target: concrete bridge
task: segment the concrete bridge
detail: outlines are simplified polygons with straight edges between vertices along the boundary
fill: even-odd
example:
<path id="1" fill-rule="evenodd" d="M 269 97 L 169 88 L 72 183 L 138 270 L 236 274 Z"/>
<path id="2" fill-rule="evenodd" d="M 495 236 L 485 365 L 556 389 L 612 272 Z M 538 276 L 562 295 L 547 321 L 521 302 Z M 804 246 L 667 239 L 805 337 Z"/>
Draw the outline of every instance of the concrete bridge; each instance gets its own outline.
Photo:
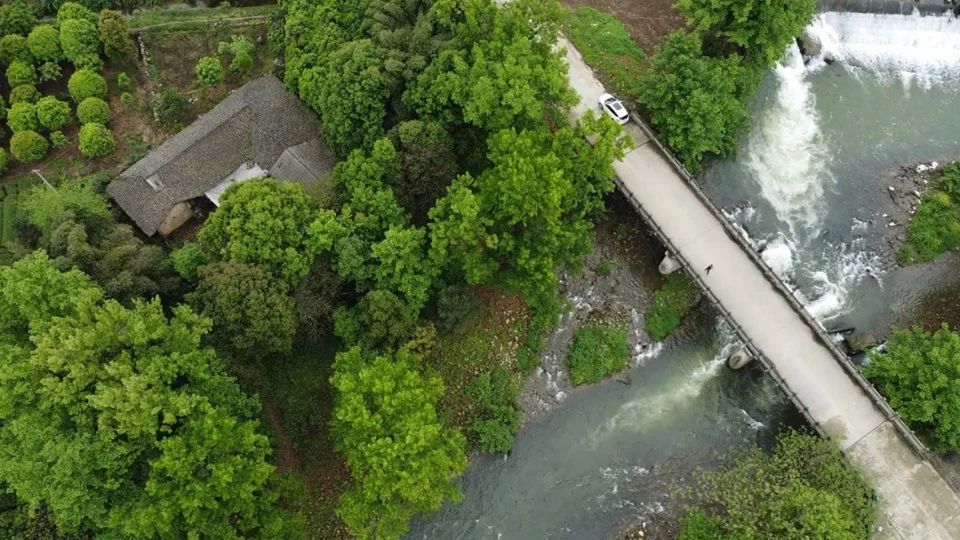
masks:
<path id="1" fill-rule="evenodd" d="M 723 217 L 685 171 L 637 117 L 626 127 L 636 144 L 615 167 L 620 189 L 663 241 L 672 256 L 700 286 L 735 329 L 748 350 L 762 364 L 818 433 L 836 442 L 848 458 L 872 484 L 880 498 L 884 529 L 877 537 L 932 540 L 941 539 L 960 539 L 960 499 L 928 461 L 926 449 L 830 338 L 819 323 L 811 317 L 738 232 Z M 575 118 L 598 109 L 597 100 L 605 90 L 571 44 L 562 41 L 567 50 L 570 83 L 582 99 L 571 114 Z"/>

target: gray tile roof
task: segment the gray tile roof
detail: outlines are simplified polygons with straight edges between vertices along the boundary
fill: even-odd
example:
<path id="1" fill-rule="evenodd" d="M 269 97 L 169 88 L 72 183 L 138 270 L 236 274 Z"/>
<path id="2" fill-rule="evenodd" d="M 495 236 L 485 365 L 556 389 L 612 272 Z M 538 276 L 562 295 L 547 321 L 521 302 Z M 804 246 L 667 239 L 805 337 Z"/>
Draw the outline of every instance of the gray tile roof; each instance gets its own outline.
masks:
<path id="1" fill-rule="evenodd" d="M 320 126 L 316 115 L 271 74 L 250 82 L 233 92 L 219 104 L 192 124 L 166 141 L 125 171 L 108 185 L 107 193 L 132 218 L 145 234 L 153 235 L 175 204 L 201 196 L 244 163 L 254 162 L 269 171 L 288 148 L 303 168 L 290 169 L 289 173 L 297 177 L 283 180 L 312 181 L 328 175 L 334 163 L 332 155 L 319 138 Z M 310 172 L 311 178 L 298 178 Z M 157 190 L 146 179 L 157 185 Z"/>

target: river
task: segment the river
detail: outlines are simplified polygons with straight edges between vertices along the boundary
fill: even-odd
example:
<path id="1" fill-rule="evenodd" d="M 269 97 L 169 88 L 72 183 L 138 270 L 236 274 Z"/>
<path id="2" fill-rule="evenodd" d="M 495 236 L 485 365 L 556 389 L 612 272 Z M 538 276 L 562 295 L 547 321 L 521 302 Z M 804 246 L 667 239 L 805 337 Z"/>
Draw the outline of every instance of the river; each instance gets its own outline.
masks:
<path id="1" fill-rule="evenodd" d="M 711 164 L 702 178 L 709 195 L 763 252 L 764 259 L 796 290 L 797 296 L 828 326 L 851 326 L 881 334 L 954 272 L 935 267 L 900 269 L 894 265 L 883 243 L 893 226 L 880 210 L 889 196 L 882 174 L 905 162 L 930 162 L 960 155 L 960 91 L 960 22 L 950 17 L 888 16 L 830 13 L 819 15 L 809 32 L 820 39 L 823 51 L 806 64 L 793 46 L 781 65 L 769 73 L 750 108 L 753 122 L 736 155 Z M 722 365 L 732 346 L 730 334 L 718 320 L 630 373 L 632 385 L 609 381 L 575 393 L 545 421 L 523 428 L 510 455 L 476 458 L 462 480 L 464 500 L 416 523 L 408 538 L 445 539 L 603 538 L 628 520 L 643 522 L 670 510 L 669 487 L 697 467 L 713 465 L 717 454 L 732 445 L 770 442 L 780 427 L 799 424 L 798 415 L 770 381 L 756 371 L 731 372 Z"/>

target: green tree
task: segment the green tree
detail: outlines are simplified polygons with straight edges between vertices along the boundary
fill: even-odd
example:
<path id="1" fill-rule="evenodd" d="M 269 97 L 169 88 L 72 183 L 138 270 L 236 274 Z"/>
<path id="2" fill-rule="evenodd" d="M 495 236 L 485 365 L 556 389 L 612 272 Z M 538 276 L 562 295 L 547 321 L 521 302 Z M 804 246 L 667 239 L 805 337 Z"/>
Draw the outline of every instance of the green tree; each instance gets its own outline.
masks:
<path id="1" fill-rule="evenodd" d="M 48 24 L 41 24 L 33 28 L 28 36 L 26 42 L 32 56 L 39 62 L 59 62 L 64 58 L 60 46 L 60 42 L 59 33 L 56 28 Z"/>
<path id="2" fill-rule="evenodd" d="M 326 63 L 305 71 L 299 81 L 299 95 L 321 116 L 324 139 L 339 156 L 347 156 L 353 149 L 369 149 L 384 133 L 384 121 L 386 113 L 386 102 L 393 91 L 396 80 L 382 70 L 382 52 L 377 49 L 370 40 L 360 40 L 347 43 L 331 53 Z"/>
<path id="3" fill-rule="evenodd" d="M 764 68 L 773 66 L 782 56 L 789 42 L 801 33 L 812 20 L 816 7 L 816 0 L 770 0 L 759 2 L 751 0 L 678 0 L 676 7 L 685 14 L 688 19 L 698 31 L 720 38 L 734 45 L 742 56 Z"/>
<path id="4" fill-rule="evenodd" d="M 437 413 L 437 404 L 443 393 L 443 385 L 438 375 L 421 373 L 418 359 L 404 349 L 391 356 L 365 358 L 359 347 L 337 355 L 331 382 L 337 392 L 331 427 L 337 448 L 345 457 L 356 484 L 343 494 L 337 512 L 353 533 L 360 538 L 399 538 L 407 531 L 410 519 L 417 514 L 436 511 L 446 499 L 460 500 L 460 493 L 452 481 L 466 469 L 465 440 L 458 432 L 444 426 Z"/>
<path id="5" fill-rule="evenodd" d="M 127 20 L 120 12 L 105 9 L 100 12 L 98 19 L 98 34 L 106 55 L 111 60 L 119 62 L 131 56 L 135 50 L 133 42 L 130 36 Z"/>
<path id="6" fill-rule="evenodd" d="M 95 97 L 103 99 L 107 97 L 107 85 L 105 79 L 100 75 L 94 71 L 89 69 L 80 69 L 73 74 L 68 81 L 68 89 L 72 98 L 78 103 L 89 97 Z"/>
<path id="7" fill-rule="evenodd" d="M 316 253 L 308 228 L 315 214 L 312 204 L 300 184 L 278 182 L 272 179 L 249 180 L 231 187 L 220 197 L 220 207 L 208 220 L 198 236 L 204 250 L 220 260 L 260 265 L 272 275 L 282 280 L 290 287 L 297 285 L 309 271 Z"/>
<path id="8" fill-rule="evenodd" d="M 29 327 L 31 344 L 0 348 L 0 363 L 3 367 L 0 439 L 5 450 L 0 459 L 0 477 L 19 500 L 34 507 L 45 505 L 60 532 L 113 537 L 181 537 L 190 534 L 213 538 L 280 537 L 295 533 L 285 515 L 276 509 L 277 494 L 270 487 L 273 467 L 266 461 L 270 451 L 266 437 L 258 433 L 256 401 L 244 395 L 211 350 L 199 344 L 210 323 L 184 306 L 176 307 L 168 320 L 158 302 L 136 303 L 130 310 L 113 301 L 98 302 L 96 288 L 84 281 L 80 272 L 57 273 L 41 254 L 17 263 L 0 279 L 0 315 L 17 327 Z M 8 312 L 9 301 L 33 300 L 30 311 Z M 25 266 L 39 270 L 38 274 L 25 274 Z M 51 315 L 59 315 L 55 325 L 48 320 Z"/>
<path id="9" fill-rule="evenodd" d="M 875 514 L 875 504 L 872 492 L 858 472 L 847 464 L 839 450 L 833 443 L 815 436 L 791 431 L 781 435 L 772 454 L 765 453 L 758 448 L 747 449 L 728 456 L 730 465 L 719 470 L 701 473 L 700 481 L 690 495 L 702 512 L 685 520 L 685 529 L 680 538 L 694 540 L 717 538 L 718 528 L 724 532 L 722 538 L 753 540 L 772 538 L 788 540 L 802 540 L 812 538 L 828 538 L 840 540 L 866 540 L 871 536 Z"/>
<path id="10" fill-rule="evenodd" d="M 96 192 L 90 183 L 82 181 L 70 181 L 62 183 L 55 191 L 42 184 L 35 186 L 18 202 L 18 207 L 30 224 L 39 230 L 42 235 L 47 236 L 65 219 L 75 218 L 87 223 L 109 219 L 110 215 L 109 207 L 103 196 Z"/>
<path id="11" fill-rule="evenodd" d="M 445 192 L 446 188 L 459 173 L 458 163 L 453 139 L 441 123 L 434 122 L 414 120 L 401 123 L 393 129 L 390 134 L 398 154 L 399 166 L 399 173 L 390 179 L 399 203 L 411 213 L 417 223 L 425 223 L 428 211 Z"/>
<path id="12" fill-rule="evenodd" d="M 366 350 L 379 351 L 394 350 L 409 339 L 416 325 L 418 312 L 413 309 L 395 294 L 386 290 L 372 290 L 365 294 L 353 308 L 342 306 L 334 311 L 334 333 L 349 345 L 362 345 Z"/>
<path id="13" fill-rule="evenodd" d="M 79 135 L 79 151 L 85 156 L 92 158 L 100 158 L 110 154 L 115 150 L 116 145 L 111 130 L 102 124 L 98 123 L 86 123 L 80 128 Z"/>
<path id="14" fill-rule="evenodd" d="M 58 25 L 62 26 L 67 20 L 83 20 L 95 24 L 97 21 L 97 16 L 95 12 L 80 3 L 67 1 L 61 4 L 57 11 L 56 21 Z"/>
<path id="15" fill-rule="evenodd" d="M 170 261 L 175 271 L 183 278 L 191 282 L 195 282 L 198 276 L 199 268 L 211 262 L 207 255 L 197 243 L 193 242 L 188 242 L 181 247 L 175 250 L 170 253 Z"/>
<path id="16" fill-rule="evenodd" d="M 10 87 L 14 87 L 27 84 L 35 85 L 37 81 L 36 69 L 30 64 L 17 60 L 10 63 L 6 71 L 6 75 L 7 81 Z"/>
<path id="17" fill-rule="evenodd" d="M 203 315 L 213 320 L 213 328 L 210 336 L 215 344 L 241 356 L 259 358 L 271 353 L 285 353 L 290 351 L 296 326 L 294 303 L 287 291 L 287 286 L 257 266 L 240 263 L 214 263 L 198 269 L 198 284 L 195 291 L 187 296 L 187 302 Z"/>
<path id="18" fill-rule="evenodd" d="M 10 140 L 10 150 L 12 155 L 20 161 L 27 163 L 38 161 L 44 157 L 49 149 L 49 143 L 43 136 L 36 132 L 31 130 L 25 130 L 14 133 Z"/>
<path id="19" fill-rule="evenodd" d="M 230 42 L 220 42 L 218 45 L 218 53 L 222 55 L 226 54 L 231 56 L 232 58 L 228 69 L 233 73 L 239 75 L 246 74 L 252 69 L 255 46 L 248 37 L 240 35 L 233 35 Z"/>
<path id="20" fill-rule="evenodd" d="M 36 16 L 23 2 L 17 1 L 13 1 L 0 7 L 0 36 L 14 34 L 25 36 L 37 22 Z"/>
<path id="21" fill-rule="evenodd" d="M 60 44 L 65 58 L 77 67 L 94 62 L 89 57 L 95 57 L 98 61 L 101 47 L 98 31 L 95 23 L 82 19 L 70 19 L 60 23 Z"/>
<path id="22" fill-rule="evenodd" d="M 33 58 L 27 45 L 27 40 L 23 36 L 15 34 L 9 34 L 0 38 L 0 64 L 7 65 L 15 61 L 20 61 L 25 63 L 32 64 Z"/>
<path id="23" fill-rule="evenodd" d="M 558 266 L 576 267 L 591 247 L 592 227 L 591 217 L 603 208 L 603 195 L 614 189 L 612 161 L 622 155 L 623 141 L 619 127 L 606 118 L 551 132 L 544 130 L 518 132 L 508 130 L 492 135 L 489 141 L 489 158 L 493 165 L 476 178 L 468 174 L 458 178 L 431 212 L 431 257 L 440 268 L 451 265 L 462 272 L 468 283 L 497 283 L 521 292 L 532 303 L 540 303 L 554 296 Z M 586 140 L 589 135 L 596 142 L 592 145 Z"/>
<path id="24" fill-rule="evenodd" d="M 77 107 L 77 118 L 83 124 L 93 123 L 104 124 L 108 123 L 110 119 L 110 111 L 109 104 L 103 99 L 96 97 L 89 97 L 81 101 Z"/>
<path id="25" fill-rule="evenodd" d="M 945 451 L 960 451 L 960 365 L 957 361 L 960 356 L 960 336 L 945 325 L 932 335 L 917 328 L 910 330 L 896 330 L 888 341 L 886 351 L 871 353 L 871 363 L 864 367 L 864 372 L 876 385 L 905 421 L 931 434 L 938 449 Z"/>
<path id="26" fill-rule="evenodd" d="M 52 96 L 47 96 L 38 100 L 35 106 L 36 116 L 41 126 L 48 130 L 59 130 L 69 122 L 71 118 L 71 110 L 69 104 Z"/>
<path id="27" fill-rule="evenodd" d="M 28 102 L 17 102 L 12 104 L 10 108 L 7 112 L 7 124 L 13 133 L 24 131 L 34 131 L 38 130 L 40 125 L 37 117 L 36 106 Z"/>
<path id="28" fill-rule="evenodd" d="M 32 104 L 37 102 L 42 97 L 34 84 L 24 84 L 14 87 L 11 91 L 9 96 L 11 104 L 20 103 L 28 103 Z"/>
<path id="29" fill-rule="evenodd" d="M 534 128 L 543 126 L 547 118 L 564 123 L 566 110 L 576 102 L 576 97 L 567 81 L 567 69 L 560 53 L 554 49 L 563 13 L 555 2 L 538 0 L 514 0 L 501 7 L 492 2 L 470 2 L 457 6 L 464 11 L 459 19 L 444 15 L 437 16 L 449 24 L 455 37 L 455 45 L 441 52 L 407 92 L 406 99 L 423 117 L 440 119 L 447 124 L 465 123 L 492 131 L 513 128 Z"/>
<path id="30" fill-rule="evenodd" d="M 204 86 L 213 86 L 220 83 L 224 80 L 223 68 L 219 59 L 215 57 L 206 56 L 201 58 L 195 66 L 195 71 L 198 82 Z"/>
<path id="31" fill-rule="evenodd" d="M 652 58 L 652 68 L 641 89 L 639 99 L 649 113 L 651 121 L 659 130 L 664 140 L 686 167 L 692 170 L 699 168 L 702 158 L 707 154 L 720 155 L 734 148 L 738 137 L 746 122 L 746 83 L 750 75 L 741 65 L 739 57 L 713 58 L 703 55 L 700 35 L 679 30 L 671 34 L 661 42 Z"/>

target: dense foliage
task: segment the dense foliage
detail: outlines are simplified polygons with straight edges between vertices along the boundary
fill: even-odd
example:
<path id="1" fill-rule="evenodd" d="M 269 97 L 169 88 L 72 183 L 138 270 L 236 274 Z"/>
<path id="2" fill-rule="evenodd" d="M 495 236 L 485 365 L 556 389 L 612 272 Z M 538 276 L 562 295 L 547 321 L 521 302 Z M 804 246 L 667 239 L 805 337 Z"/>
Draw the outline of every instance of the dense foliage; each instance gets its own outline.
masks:
<path id="1" fill-rule="evenodd" d="M 221 195 L 219 208 L 207 221 L 199 236 L 199 241 L 206 251 L 220 260 L 258 265 L 293 288 L 309 272 L 316 251 L 309 240 L 308 228 L 313 214 L 312 204 L 300 185 L 295 183 L 281 183 L 268 179 L 247 181 L 230 187 Z"/>
<path id="2" fill-rule="evenodd" d="M 37 101 L 35 107 L 36 117 L 40 125 L 48 130 L 59 130 L 71 120 L 71 111 L 69 103 L 60 100 L 52 96 L 48 96 L 42 98 Z"/>
<path id="3" fill-rule="evenodd" d="M 68 89 L 72 98 L 78 103 L 89 97 L 95 97 L 103 99 L 107 97 L 107 85 L 105 79 L 98 73 L 90 69 L 79 69 L 68 79 Z"/>
<path id="4" fill-rule="evenodd" d="M 116 144 L 111 131 L 105 125 L 98 123 L 87 123 L 82 126 L 79 132 L 79 151 L 85 156 L 92 158 L 100 158 L 109 155 L 114 151 Z"/>
<path id="5" fill-rule="evenodd" d="M 208 56 L 200 58 L 195 67 L 195 72 L 198 82 L 204 86 L 212 86 L 221 83 L 224 79 L 224 74 L 221 62 L 218 58 Z"/>
<path id="6" fill-rule="evenodd" d="M 906 241 L 897 254 L 901 262 L 910 263 L 930 262 L 946 252 L 960 248 L 960 196 L 960 162 L 955 162 L 946 166 L 938 173 L 931 191 L 925 193 L 915 213 L 911 218 L 908 228 Z"/>
<path id="7" fill-rule="evenodd" d="M 665 339 L 682 322 L 682 318 L 695 306 L 700 297 L 700 292 L 696 285 L 691 279 L 679 272 L 675 272 L 668 277 L 655 293 L 653 303 L 645 316 L 645 328 L 651 339 L 658 341 Z"/>
<path id="8" fill-rule="evenodd" d="M 960 448 L 960 365 L 957 361 L 960 356 L 960 336 L 945 325 L 932 335 L 919 329 L 907 330 L 896 330 L 889 339 L 885 351 L 871 353 L 871 363 L 864 367 L 864 372 L 875 384 L 905 421 L 931 435 L 938 450 L 957 452 Z"/>
<path id="9" fill-rule="evenodd" d="M 126 18 L 117 11 L 101 10 L 98 19 L 98 31 L 100 40 L 103 44 L 104 54 L 113 61 L 121 61 L 133 54 L 135 50 L 133 42 L 129 32 Z"/>
<path id="10" fill-rule="evenodd" d="M 738 53 L 765 68 L 774 65 L 782 56 L 788 44 L 794 37 L 799 36 L 812 19 L 816 6 L 815 0 L 770 0 L 759 2 L 748 0 L 678 0 L 676 7 L 685 14 L 694 27 L 708 36 L 721 39 L 737 48 Z"/>
<path id="11" fill-rule="evenodd" d="M 22 130 L 14 133 L 10 141 L 10 150 L 12 155 L 20 161 L 28 163 L 37 161 L 44 157 L 49 149 L 49 143 L 43 136 L 36 132 L 31 130 Z"/>
<path id="12" fill-rule="evenodd" d="M 266 461 L 270 447 L 252 419 L 258 406 L 225 374 L 213 352 L 199 344 L 210 324 L 186 307 L 177 307 L 168 319 L 158 302 L 135 302 L 130 309 L 102 297 L 102 292 L 77 269 L 61 274 L 41 252 L 7 267 L 0 267 L 0 328 L 5 329 L 0 355 L 3 366 L 0 436 L 6 451 L 0 458 L 0 477 L 18 498 L 33 507 L 49 507 L 50 519 L 63 534 L 82 533 L 102 536 L 177 537 L 188 533 L 214 537 L 279 537 L 296 533 L 275 506 L 277 496 L 270 487 L 272 468 Z"/>
<path id="13" fill-rule="evenodd" d="M 685 519 L 679 540 L 699 540 L 732 538 L 750 540 L 774 538 L 786 540 L 802 540 L 812 538 L 829 538 L 839 540 L 865 540 L 871 537 L 875 515 L 875 500 L 872 492 L 858 472 L 846 463 L 843 456 L 831 441 L 796 432 L 787 432 L 779 437 L 776 449 L 770 455 L 756 448 L 729 455 L 729 465 L 720 470 L 703 473 L 698 487 L 688 494 L 699 509 Z"/>
<path id="14" fill-rule="evenodd" d="M 342 497 L 338 513 L 354 534 L 361 538 L 398 538 L 407 531 L 410 518 L 417 514 L 437 510 L 445 499 L 458 499 L 461 493 L 452 482 L 467 466 L 464 437 L 456 431 L 444 427 L 437 413 L 436 406 L 444 387 L 438 376 L 420 373 L 417 358 L 403 348 L 394 355 L 365 358 L 360 348 L 354 348 L 337 355 L 332 382 L 338 393 L 333 415 L 333 426 L 338 450 L 344 454 L 356 482 Z"/>
<path id="15" fill-rule="evenodd" d="M 624 369 L 629 359 L 629 350 L 627 344 L 627 330 L 625 326 L 616 324 L 589 324 L 577 330 L 568 359 L 571 380 L 576 384 L 580 384 L 598 382 L 608 376 Z"/>
<path id="16" fill-rule="evenodd" d="M 93 123 L 106 124 L 110 121 L 110 111 L 109 104 L 103 99 L 96 97 L 88 97 L 81 101 L 77 107 L 76 112 L 78 120 L 83 124 Z M 39 115 L 39 107 L 38 109 L 38 117 Z"/>

